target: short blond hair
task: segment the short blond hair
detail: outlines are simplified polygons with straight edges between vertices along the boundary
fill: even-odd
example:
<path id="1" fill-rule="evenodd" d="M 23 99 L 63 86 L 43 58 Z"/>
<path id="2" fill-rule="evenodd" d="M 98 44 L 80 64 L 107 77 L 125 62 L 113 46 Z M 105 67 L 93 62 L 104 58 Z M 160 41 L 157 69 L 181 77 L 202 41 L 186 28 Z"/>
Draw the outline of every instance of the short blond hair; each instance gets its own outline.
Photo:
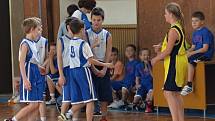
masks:
<path id="1" fill-rule="evenodd" d="M 23 20 L 22 25 L 23 32 L 26 34 L 28 34 L 33 27 L 34 30 L 37 26 L 41 26 L 41 19 L 40 19 L 36 17 L 31 17 L 29 18 L 25 18 L 27 19 Z"/>

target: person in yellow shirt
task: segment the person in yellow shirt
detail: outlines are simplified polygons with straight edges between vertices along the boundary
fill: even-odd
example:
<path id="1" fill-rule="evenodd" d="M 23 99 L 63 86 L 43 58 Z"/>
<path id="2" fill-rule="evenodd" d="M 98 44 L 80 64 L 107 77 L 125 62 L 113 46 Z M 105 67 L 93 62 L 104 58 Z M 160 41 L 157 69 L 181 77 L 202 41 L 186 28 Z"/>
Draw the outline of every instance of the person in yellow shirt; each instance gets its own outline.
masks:
<path id="1" fill-rule="evenodd" d="M 165 16 L 164 14 L 167 23 L 171 24 L 171 26 L 163 41 L 161 51 L 157 56 L 153 58 L 151 62 L 153 66 L 156 62 L 157 62 L 163 59 L 164 59 L 165 78 L 164 89 L 163 87 L 165 97 L 169 106 L 173 121 L 184 121 L 184 110 L 182 96 L 181 98 L 180 92 L 184 83 L 184 81 L 186 78 L 187 71 L 188 61 L 186 53 L 186 49 L 184 32 L 183 23 L 183 14 L 181 10 L 179 5 L 176 3 L 169 3 L 165 8 Z"/>

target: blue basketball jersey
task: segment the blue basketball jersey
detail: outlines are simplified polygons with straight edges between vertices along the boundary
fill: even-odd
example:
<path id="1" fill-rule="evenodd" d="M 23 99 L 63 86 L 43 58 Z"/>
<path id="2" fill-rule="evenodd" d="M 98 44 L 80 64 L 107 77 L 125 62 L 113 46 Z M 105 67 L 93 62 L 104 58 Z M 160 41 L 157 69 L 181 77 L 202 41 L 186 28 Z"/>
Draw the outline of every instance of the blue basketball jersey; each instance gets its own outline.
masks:
<path id="1" fill-rule="evenodd" d="M 90 47 L 88 43 L 83 40 L 79 38 L 74 37 L 71 41 L 70 44 L 70 68 L 84 67 L 88 67 L 91 65 L 88 62 L 88 58 L 93 57 L 93 54 Z"/>
<path id="2" fill-rule="evenodd" d="M 90 45 L 91 45 L 96 42 L 95 41 L 96 39 L 94 38 L 98 38 L 100 40 L 100 44 L 96 47 L 92 49 L 92 51 L 94 55 L 95 58 L 101 61 L 104 61 L 105 57 L 106 50 L 107 46 L 108 36 L 109 38 L 110 34 L 107 30 L 103 29 L 101 31 L 97 32 L 93 31 L 93 29 L 91 28 L 87 30 L 86 33 L 87 39 Z"/>
<path id="3" fill-rule="evenodd" d="M 73 13 L 72 17 L 75 17 L 83 21 L 85 26 L 85 30 L 89 29 L 90 27 L 91 29 L 91 24 L 86 14 L 79 10 L 77 10 Z"/>

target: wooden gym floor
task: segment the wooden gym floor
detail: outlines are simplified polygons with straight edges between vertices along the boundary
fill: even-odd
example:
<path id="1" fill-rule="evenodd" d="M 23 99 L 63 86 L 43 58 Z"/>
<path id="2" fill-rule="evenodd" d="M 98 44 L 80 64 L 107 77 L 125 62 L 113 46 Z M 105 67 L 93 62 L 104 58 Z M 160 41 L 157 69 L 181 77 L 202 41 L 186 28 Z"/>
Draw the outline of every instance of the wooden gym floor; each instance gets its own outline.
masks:
<path id="1" fill-rule="evenodd" d="M 111 111 L 109 114 L 109 121 L 171 121 L 171 119 L 170 115 L 161 115 L 157 116 L 155 113 L 151 114 L 141 113 L 137 113 L 133 112 L 133 113 Z M 6 103 L 0 103 L 0 121 L 1 121 L 5 118 L 7 118 L 13 116 L 16 112 L 20 110 L 22 106 L 21 104 L 10 104 L 10 105 Z M 56 106 L 47 106 L 47 121 L 57 121 L 57 116 L 59 115 L 55 107 Z M 185 121 L 215 121 L 215 119 L 205 119 L 201 117 L 192 117 L 186 116 L 186 117 Z M 85 114 L 83 113 L 81 113 L 81 117 L 80 121 L 85 121 Z M 99 117 L 95 117 L 95 120 L 93 121 L 99 121 Z"/>

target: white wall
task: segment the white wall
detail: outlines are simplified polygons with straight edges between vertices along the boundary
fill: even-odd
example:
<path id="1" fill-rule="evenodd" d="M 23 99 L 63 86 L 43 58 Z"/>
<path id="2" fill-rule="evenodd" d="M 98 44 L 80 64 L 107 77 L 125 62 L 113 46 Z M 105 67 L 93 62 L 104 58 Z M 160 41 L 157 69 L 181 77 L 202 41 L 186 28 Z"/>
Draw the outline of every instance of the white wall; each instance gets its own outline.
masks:
<path id="1" fill-rule="evenodd" d="M 136 0 L 96 0 L 97 2 L 97 7 L 100 7 L 104 9 L 105 13 L 105 19 L 104 24 L 137 24 L 137 19 L 136 4 Z M 60 15 L 61 21 L 67 16 L 66 9 L 69 4 L 73 3 L 77 4 L 78 0 L 60 0 Z"/>

